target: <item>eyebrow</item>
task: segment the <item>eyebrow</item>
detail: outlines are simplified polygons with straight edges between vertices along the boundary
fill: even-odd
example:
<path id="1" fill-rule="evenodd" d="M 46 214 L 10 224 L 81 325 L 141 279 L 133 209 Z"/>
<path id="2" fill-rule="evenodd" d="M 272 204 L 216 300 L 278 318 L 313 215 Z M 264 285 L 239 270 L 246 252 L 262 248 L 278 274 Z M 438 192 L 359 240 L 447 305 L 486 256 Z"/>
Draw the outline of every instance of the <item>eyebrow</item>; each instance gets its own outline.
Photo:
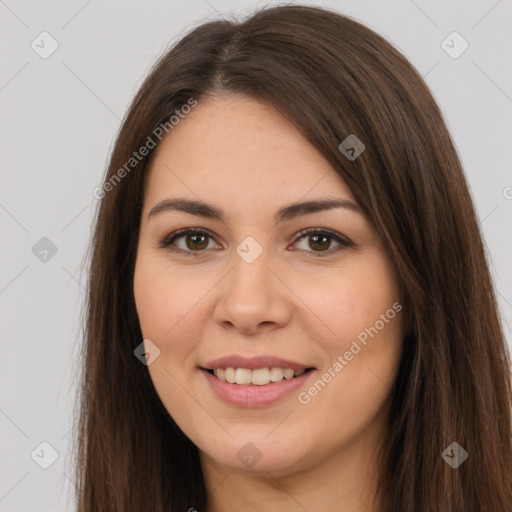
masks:
<path id="1" fill-rule="evenodd" d="M 355 203 L 350 200 L 334 199 L 314 200 L 305 202 L 289 204 L 279 209 L 274 216 L 275 223 L 277 223 L 292 219 L 301 216 L 335 208 L 344 208 L 363 215 L 362 209 Z M 180 198 L 175 198 L 164 200 L 155 205 L 150 211 L 148 215 L 148 220 L 160 213 L 172 211 L 179 211 L 202 217 L 224 220 L 225 214 L 223 210 L 215 206 L 202 201 Z"/>

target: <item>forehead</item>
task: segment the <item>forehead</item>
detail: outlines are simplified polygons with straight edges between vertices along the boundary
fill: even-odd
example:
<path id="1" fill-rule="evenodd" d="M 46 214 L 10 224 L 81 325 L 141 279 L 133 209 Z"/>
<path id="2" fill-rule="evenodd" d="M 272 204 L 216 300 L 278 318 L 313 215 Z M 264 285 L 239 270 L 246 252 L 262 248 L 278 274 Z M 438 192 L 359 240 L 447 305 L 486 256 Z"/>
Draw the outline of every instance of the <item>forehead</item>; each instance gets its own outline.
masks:
<path id="1" fill-rule="evenodd" d="M 227 207 L 256 208 L 263 206 L 276 209 L 284 203 L 326 195 L 353 200 L 352 194 L 343 181 L 317 149 L 308 142 L 293 124 L 271 105 L 248 97 L 238 95 L 224 96 L 201 102 L 167 134 L 157 148 L 148 171 L 145 199 L 145 209 L 150 208 L 150 204 L 171 196 L 184 195 L 223 204 Z"/>

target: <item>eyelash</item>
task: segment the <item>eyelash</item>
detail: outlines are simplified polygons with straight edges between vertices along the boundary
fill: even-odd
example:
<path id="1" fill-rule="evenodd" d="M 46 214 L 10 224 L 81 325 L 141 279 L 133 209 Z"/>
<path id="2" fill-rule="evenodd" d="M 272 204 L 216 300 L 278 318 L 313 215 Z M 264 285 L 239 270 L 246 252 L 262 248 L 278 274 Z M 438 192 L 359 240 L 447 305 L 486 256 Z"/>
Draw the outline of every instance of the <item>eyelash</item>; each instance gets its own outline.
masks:
<path id="1" fill-rule="evenodd" d="M 294 244 L 311 234 L 322 235 L 326 235 L 341 245 L 337 249 L 324 251 L 300 251 L 308 253 L 313 257 L 324 257 L 332 255 L 333 252 L 337 252 L 347 247 L 352 247 L 353 245 L 349 240 L 341 236 L 337 233 L 331 230 L 324 228 L 307 228 L 298 233 L 293 243 Z M 204 229 L 194 228 L 186 228 L 170 234 L 163 238 L 159 243 L 159 248 L 165 248 L 174 252 L 178 252 L 190 256 L 195 257 L 202 256 L 206 249 L 196 251 L 184 250 L 172 245 L 177 239 L 193 234 L 203 235 L 214 239 L 213 235 Z"/>

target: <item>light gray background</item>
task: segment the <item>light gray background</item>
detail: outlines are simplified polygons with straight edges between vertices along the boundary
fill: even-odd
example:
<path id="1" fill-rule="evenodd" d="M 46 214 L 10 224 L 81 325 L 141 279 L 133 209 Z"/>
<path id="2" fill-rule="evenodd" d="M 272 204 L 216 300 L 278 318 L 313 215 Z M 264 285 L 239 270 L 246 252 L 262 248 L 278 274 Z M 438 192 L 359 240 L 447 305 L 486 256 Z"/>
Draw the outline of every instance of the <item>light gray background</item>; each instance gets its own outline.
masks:
<path id="1" fill-rule="evenodd" d="M 96 200 L 91 193 L 101 182 L 110 149 L 122 118 L 137 88 L 159 54 L 197 23 L 229 13 L 246 13 L 269 2 L 222 0 L 153 1 L 135 2 L 83 0 L 45 2 L 0 0 L 0 34 L 2 53 L 0 80 L 1 179 L 0 200 L 1 245 L 0 288 L 1 325 L 0 388 L 0 511 L 73 511 L 73 483 L 70 477 L 72 412 L 75 394 L 76 357 L 80 339 L 79 326 L 85 279 L 81 265 L 89 237 Z M 511 342 L 512 284 L 511 258 L 512 180 L 510 152 L 512 137 L 512 0 L 451 1 L 401 0 L 336 1 L 309 3 L 334 8 L 361 21 L 397 46 L 424 76 L 444 114 L 465 167 L 490 256 L 507 337 Z M 440 43 L 455 30 L 469 43 L 469 48 L 456 60 L 447 54 Z M 58 252 L 43 263 L 31 250 L 42 237 L 50 238 Z M 31 48 L 32 41 L 47 52 L 51 42 L 38 35 L 45 30 L 58 42 L 59 48 L 45 60 Z M 60 455 L 48 469 L 42 469 L 30 456 L 41 462 L 49 461 L 50 449 L 38 446 L 46 440 Z"/>

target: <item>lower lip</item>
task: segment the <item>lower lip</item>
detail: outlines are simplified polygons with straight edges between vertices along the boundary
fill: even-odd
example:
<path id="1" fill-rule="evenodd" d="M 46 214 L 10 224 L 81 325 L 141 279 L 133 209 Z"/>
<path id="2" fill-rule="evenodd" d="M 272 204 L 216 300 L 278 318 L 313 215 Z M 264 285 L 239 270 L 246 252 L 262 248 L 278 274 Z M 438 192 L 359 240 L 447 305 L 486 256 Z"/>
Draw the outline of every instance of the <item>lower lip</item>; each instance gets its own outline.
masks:
<path id="1" fill-rule="evenodd" d="M 299 389 L 311 375 L 315 373 L 315 370 L 310 370 L 297 377 L 290 379 L 284 379 L 279 382 L 274 382 L 264 385 L 244 385 L 232 384 L 221 380 L 204 369 L 201 369 L 212 389 L 221 399 L 230 404 L 241 407 L 264 407 L 288 396 Z"/>

